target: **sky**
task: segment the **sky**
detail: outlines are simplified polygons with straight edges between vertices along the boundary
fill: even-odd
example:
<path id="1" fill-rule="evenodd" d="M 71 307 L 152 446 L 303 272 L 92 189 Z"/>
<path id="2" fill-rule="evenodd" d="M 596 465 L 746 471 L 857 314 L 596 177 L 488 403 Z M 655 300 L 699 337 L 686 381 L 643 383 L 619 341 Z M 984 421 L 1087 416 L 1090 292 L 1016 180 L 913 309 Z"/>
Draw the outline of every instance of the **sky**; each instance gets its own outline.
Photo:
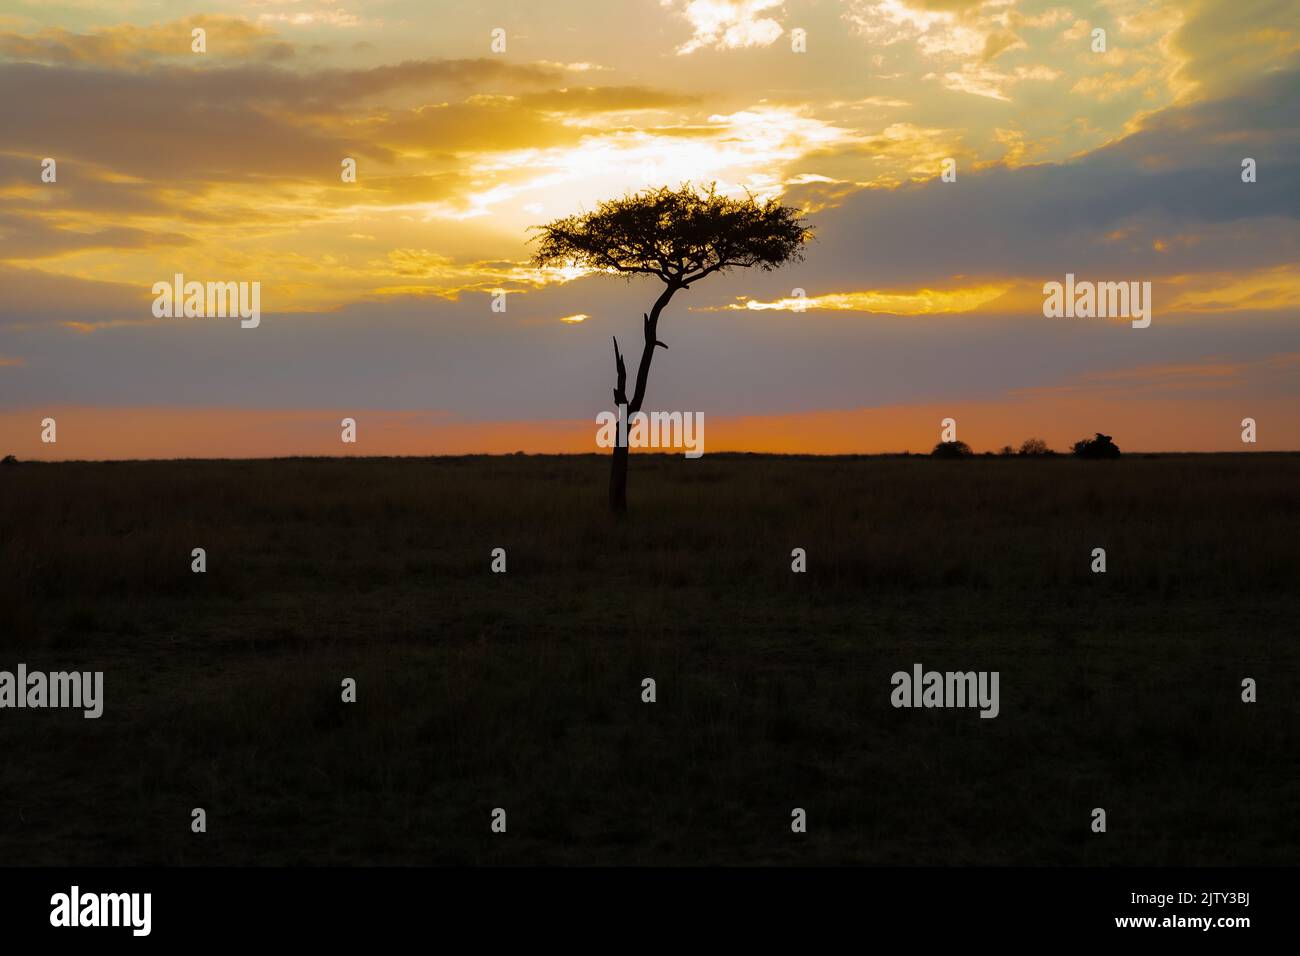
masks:
<path id="1" fill-rule="evenodd" d="M 1300 6 L 1291 0 L 600 0 L 338 0 L 72 0 L 0 0 L 0 454 L 49 459 L 597 451 L 595 415 L 613 407 L 613 336 L 638 356 L 640 318 L 660 292 L 657 280 L 530 265 L 536 226 L 644 188 L 714 183 L 723 193 L 798 207 L 815 233 L 802 262 L 713 276 L 674 297 L 662 320 L 645 408 L 704 414 L 707 450 L 844 453 L 930 450 L 950 417 L 961 440 L 982 451 L 1041 437 L 1058 450 L 1102 430 L 1130 451 L 1300 450 Z M 1045 317 L 1044 285 L 1077 281 L 1150 283 L 1151 325 L 1137 329 L 1127 317 Z M 185 280 L 260 284 L 260 323 L 247 329 L 237 317 L 155 315 L 155 283 Z M 356 443 L 341 443 L 342 418 L 356 420 Z M 1257 443 L 1242 444 L 1243 418 L 1255 419 Z M 57 421 L 56 443 L 42 442 L 45 418 Z"/>

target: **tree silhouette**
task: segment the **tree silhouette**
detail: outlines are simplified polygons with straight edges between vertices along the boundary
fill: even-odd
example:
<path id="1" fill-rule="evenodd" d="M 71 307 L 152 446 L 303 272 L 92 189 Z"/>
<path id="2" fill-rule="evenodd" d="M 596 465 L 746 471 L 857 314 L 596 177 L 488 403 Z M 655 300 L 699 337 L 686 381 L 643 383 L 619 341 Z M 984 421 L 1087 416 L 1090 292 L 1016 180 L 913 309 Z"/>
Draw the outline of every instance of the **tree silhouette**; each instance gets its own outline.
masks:
<path id="1" fill-rule="evenodd" d="M 1079 458 L 1098 459 L 1112 459 L 1121 457 L 1121 451 L 1114 443 L 1111 437 L 1097 432 L 1094 439 L 1085 439 L 1075 443 L 1073 447 L 1073 454 Z"/>
<path id="2" fill-rule="evenodd" d="M 658 338 L 658 322 L 673 295 L 714 273 L 756 267 L 766 272 L 802 257 L 802 247 L 812 236 L 799 211 L 773 200 L 733 199 L 718 194 L 713 184 L 701 190 L 685 184 L 674 190 L 663 186 L 599 203 L 594 212 L 568 217 L 537 227 L 539 244 L 532 262 L 539 267 L 570 264 L 616 275 L 651 275 L 665 284 L 649 313 L 643 313 L 643 348 L 631 398 L 626 395 L 627 375 L 623 356 L 614 337 L 616 378 L 615 403 L 625 407 L 628 418 L 642 410 L 654 349 L 668 346 Z M 628 453 L 622 434 L 613 450 L 608 501 L 614 514 L 625 514 Z"/>
<path id="3" fill-rule="evenodd" d="M 974 453 L 966 442 L 958 440 L 952 441 L 942 441 L 936 444 L 930 453 L 932 457 L 944 459 L 958 459 L 972 457 Z"/>

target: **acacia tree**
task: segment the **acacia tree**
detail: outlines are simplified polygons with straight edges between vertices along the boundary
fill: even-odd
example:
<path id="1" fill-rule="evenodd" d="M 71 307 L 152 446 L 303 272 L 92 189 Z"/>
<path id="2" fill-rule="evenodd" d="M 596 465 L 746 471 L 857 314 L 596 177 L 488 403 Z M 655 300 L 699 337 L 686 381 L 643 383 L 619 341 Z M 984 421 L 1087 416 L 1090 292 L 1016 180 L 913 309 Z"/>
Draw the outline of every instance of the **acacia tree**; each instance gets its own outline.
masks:
<path id="1" fill-rule="evenodd" d="M 627 374 L 623 356 L 614 336 L 616 384 L 613 390 L 616 405 L 626 406 L 628 420 L 642 409 L 655 348 L 668 346 L 657 335 L 662 313 L 674 295 L 713 273 L 756 267 L 766 272 L 802 257 L 802 247 L 812 236 L 799 211 L 775 200 L 735 199 L 719 195 L 714 184 L 698 190 L 686 184 L 675 190 L 663 186 L 599 203 L 594 212 L 563 218 L 536 228 L 539 242 L 533 261 L 535 266 L 573 265 L 624 277 L 647 274 L 660 280 L 665 286 L 648 313 L 643 313 L 643 347 L 631 398 L 626 394 Z M 625 514 L 629 448 L 621 434 L 612 452 L 609 504 L 615 514 Z"/>

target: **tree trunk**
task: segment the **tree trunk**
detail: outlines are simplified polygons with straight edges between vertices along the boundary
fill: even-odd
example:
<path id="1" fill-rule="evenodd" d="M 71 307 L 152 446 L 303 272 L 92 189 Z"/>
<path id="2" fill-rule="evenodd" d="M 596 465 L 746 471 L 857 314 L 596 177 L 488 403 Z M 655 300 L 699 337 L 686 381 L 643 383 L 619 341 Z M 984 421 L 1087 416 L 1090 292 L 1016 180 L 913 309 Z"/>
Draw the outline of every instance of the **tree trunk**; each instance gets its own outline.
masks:
<path id="1" fill-rule="evenodd" d="M 657 339 L 657 324 L 662 311 L 675 292 L 685 286 L 674 282 L 669 284 L 654 304 L 650 313 L 643 316 L 644 345 L 637 375 L 634 394 L 630 402 L 626 395 L 626 367 L 615 337 L 616 383 L 614 390 L 616 406 L 626 406 L 626 421 L 629 432 L 631 427 L 631 417 L 640 411 L 644 400 L 653 353 L 656 346 L 668 347 Z M 609 486 L 609 500 L 611 512 L 619 518 L 626 516 L 626 488 L 630 449 L 626 446 L 626 436 L 620 429 L 611 458 L 611 470 Z"/>
<path id="2" fill-rule="evenodd" d="M 609 486 L 609 500 L 611 512 L 620 518 L 626 516 L 626 488 L 629 453 L 628 446 L 619 444 L 613 448 L 612 465 Z"/>

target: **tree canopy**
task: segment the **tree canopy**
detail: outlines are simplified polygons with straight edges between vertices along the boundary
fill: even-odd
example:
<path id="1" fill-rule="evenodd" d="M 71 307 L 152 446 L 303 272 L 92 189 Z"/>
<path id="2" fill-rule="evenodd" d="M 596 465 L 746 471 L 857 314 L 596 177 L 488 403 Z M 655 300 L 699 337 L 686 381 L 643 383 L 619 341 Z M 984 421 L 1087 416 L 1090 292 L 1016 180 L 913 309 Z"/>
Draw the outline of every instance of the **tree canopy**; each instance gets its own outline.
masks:
<path id="1" fill-rule="evenodd" d="M 941 441 L 937 443 L 930 453 L 932 457 L 944 459 L 958 459 L 972 457 L 974 453 L 968 444 L 959 440 Z"/>
<path id="2" fill-rule="evenodd" d="M 1121 457 L 1121 451 L 1110 436 L 1100 433 L 1096 433 L 1094 438 L 1081 440 L 1073 445 L 1073 454 L 1081 458 L 1104 459 L 1117 458 Z"/>
<path id="3" fill-rule="evenodd" d="M 661 187 L 598 203 L 594 211 L 560 219 L 544 226 L 534 226 L 539 244 L 532 262 L 537 266 L 574 265 L 628 275 L 643 274 L 654 275 L 670 286 L 684 288 L 712 273 L 754 267 L 767 271 L 802 257 L 802 246 L 811 238 L 812 230 L 803 222 L 800 211 L 772 199 L 760 202 L 749 196 L 739 200 L 718 194 L 714 185 L 698 190 L 687 184 L 675 189 Z"/>

